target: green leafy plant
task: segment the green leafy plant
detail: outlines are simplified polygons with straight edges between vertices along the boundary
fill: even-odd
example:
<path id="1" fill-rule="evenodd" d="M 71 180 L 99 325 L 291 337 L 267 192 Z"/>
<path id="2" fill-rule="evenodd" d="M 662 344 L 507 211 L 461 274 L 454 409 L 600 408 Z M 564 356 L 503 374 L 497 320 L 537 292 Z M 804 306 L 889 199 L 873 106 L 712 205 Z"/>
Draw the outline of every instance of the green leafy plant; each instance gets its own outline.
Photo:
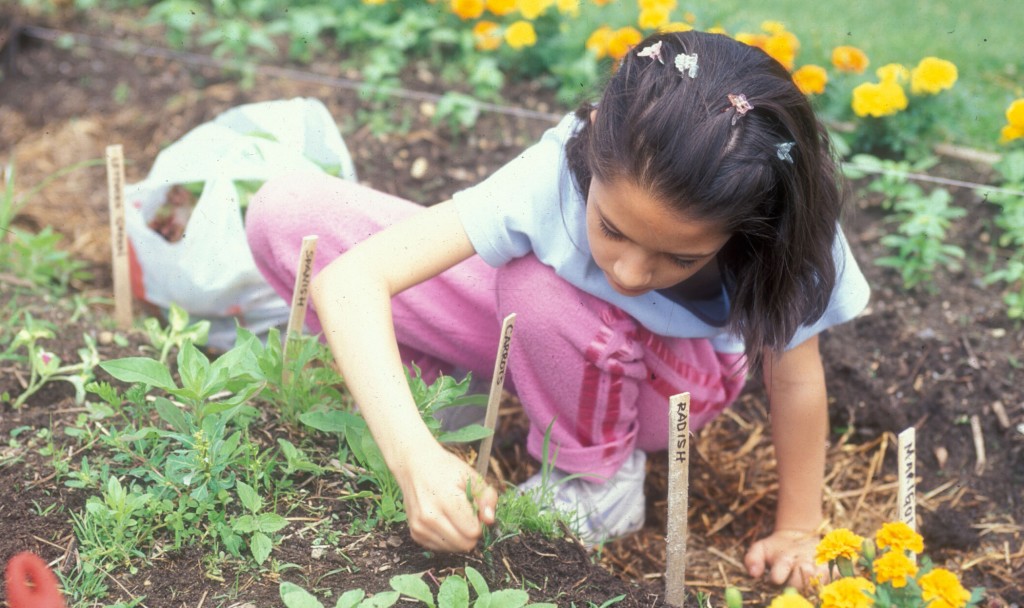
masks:
<path id="1" fill-rule="evenodd" d="M 256 346 L 259 371 L 267 381 L 258 398 L 275 407 L 285 421 L 297 426 L 302 415 L 316 408 L 328 408 L 347 403 L 348 399 L 338 388 L 343 385 L 343 380 L 332 364 L 333 358 L 328 348 L 315 336 L 300 335 L 291 337 L 286 349 L 278 329 L 272 327 L 268 332 L 265 347 Z M 238 335 L 250 340 L 252 334 L 243 328 L 238 328 Z"/>
<path id="2" fill-rule="evenodd" d="M 209 336 L 210 322 L 206 320 L 202 320 L 190 325 L 188 312 L 176 304 L 171 302 L 168 312 L 166 325 L 161 325 L 160 320 L 154 317 L 149 317 L 144 320 L 143 325 L 151 343 L 159 352 L 158 362 L 165 365 L 172 349 L 180 349 L 185 342 L 189 342 L 195 345 L 206 345 Z"/>
<path id="3" fill-rule="evenodd" d="M 65 365 L 58 356 L 42 347 L 38 341 L 55 339 L 55 333 L 51 328 L 36 321 L 27 311 L 24 316 L 24 327 L 18 331 L 4 355 L 6 359 L 24 347 L 27 353 L 23 360 L 28 363 L 30 371 L 29 377 L 25 390 L 12 401 L 12 407 L 19 410 L 29 398 L 50 382 L 63 381 L 71 383 L 75 389 L 75 402 L 80 405 L 85 399 L 85 385 L 92 380 L 94 368 L 99 364 L 99 358 L 93 338 L 87 334 L 82 335 L 86 346 L 78 350 L 79 363 Z"/>
<path id="4" fill-rule="evenodd" d="M 995 219 L 995 224 L 1001 231 L 998 241 L 999 246 L 1008 249 L 1009 253 L 1002 265 L 988 274 L 984 279 L 986 285 L 1001 283 L 1005 286 L 1003 300 L 1007 307 L 1007 315 L 1013 319 L 1024 318 L 1024 195 L 1019 193 L 1024 191 L 1024 150 L 1015 150 L 1005 155 L 995 167 L 1001 178 L 1000 191 L 994 191 L 985 189 L 979 190 L 979 194 L 999 207 L 999 213 Z"/>
<path id="5" fill-rule="evenodd" d="M 953 221 L 966 215 L 966 210 L 949 205 L 952 198 L 947 189 L 937 188 L 927 195 L 910 196 L 899 199 L 894 206 L 895 213 L 891 221 L 899 222 L 896 231 L 882 237 L 881 244 L 894 250 L 894 254 L 877 259 L 876 264 L 899 270 L 905 287 L 909 289 L 930 282 L 939 267 L 954 270 L 960 267 L 959 261 L 966 255 L 961 247 L 945 242 L 947 232 Z"/>
<path id="6" fill-rule="evenodd" d="M 264 563 L 272 550 L 273 542 L 269 535 L 277 532 L 284 528 L 288 523 L 286 519 L 275 513 L 261 513 L 263 502 L 256 490 L 240 480 L 236 485 L 236 491 L 242 505 L 248 512 L 232 520 L 230 524 L 233 531 L 242 534 L 249 534 L 249 548 L 257 564 Z"/>
<path id="7" fill-rule="evenodd" d="M 382 608 L 392 606 L 404 598 L 432 608 L 519 608 L 523 607 L 542 608 L 554 608 L 556 604 L 544 603 L 530 603 L 528 592 L 518 589 L 491 591 L 484 577 L 474 568 L 467 566 L 464 571 L 465 577 L 455 574 L 447 576 L 441 583 L 435 595 L 428 584 L 418 575 L 397 575 L 390 580 L 391 591 L 379 593 L 369 598 L 362 589 L 349 590 L 342 594 L 335 604 L 335 608 Z M 287 608 L 324 608 L 323 604 L 313 595 L 294 583 L 284 582 L 279 587 L 281 598 Z"/>

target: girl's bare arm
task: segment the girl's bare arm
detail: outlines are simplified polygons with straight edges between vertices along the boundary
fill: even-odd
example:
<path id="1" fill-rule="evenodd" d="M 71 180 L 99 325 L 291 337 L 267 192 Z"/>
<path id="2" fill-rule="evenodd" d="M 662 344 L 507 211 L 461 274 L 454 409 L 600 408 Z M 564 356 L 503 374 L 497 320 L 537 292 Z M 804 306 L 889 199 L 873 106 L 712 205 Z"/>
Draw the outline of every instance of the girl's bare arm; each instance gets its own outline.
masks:
<path id="1" fill-rule="evenodd" d="M 818 538 L 818 528 L 822 521 L 822 494 L 824 475 L 828 417 L 824 372 L 816 336 L 781 355 L 766 354 L 764 368 L 765 385 L 770 399 L 770 417 L 772 440 L 776 452 L 779 486 L 775 528 L 772 535 L 755 543 L 746 556 L 746 564 L 752 575 L 759 576 L 770 568 L 769 577 L 775 583 L 804 587 L 811 577 L 821 573 L 814 562 L 814 551 Z"/>
<path id="2" fill-rule="evenodd" d="M 413 539 L 428 549 L 463 552 L 473 548 L 481 533 L 480 522 L 492 523 L 497 496 L 470 467 L 438 444 L 423 423 L 407 385 L 391 314 L 391 296 L 438 274 L 476 253 L 450 200 L 427 209 L 363 241 L 324 268 L 312 282 L 312 297 L 327 341 L 347 384 L 390 468 L 402 488 Z M 467 483 L 471 484 L 477 505 L 467 501 Z"/>

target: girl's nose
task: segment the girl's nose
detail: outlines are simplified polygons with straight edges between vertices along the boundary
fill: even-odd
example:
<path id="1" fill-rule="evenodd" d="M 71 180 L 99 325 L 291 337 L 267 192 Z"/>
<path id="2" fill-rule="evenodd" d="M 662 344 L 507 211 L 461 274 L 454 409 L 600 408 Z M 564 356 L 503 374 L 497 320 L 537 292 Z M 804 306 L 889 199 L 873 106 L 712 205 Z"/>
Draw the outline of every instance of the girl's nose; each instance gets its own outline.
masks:
<path id="1" fill-rule="evenodd" d="M 653 273 L 650 257 L 644 253 L 639 251 L 629 251 L 620 256 L 616 261 L 614 266 L 615 278 L 623 288 L 630 290 L 645 289 L 650 283 Z"/>

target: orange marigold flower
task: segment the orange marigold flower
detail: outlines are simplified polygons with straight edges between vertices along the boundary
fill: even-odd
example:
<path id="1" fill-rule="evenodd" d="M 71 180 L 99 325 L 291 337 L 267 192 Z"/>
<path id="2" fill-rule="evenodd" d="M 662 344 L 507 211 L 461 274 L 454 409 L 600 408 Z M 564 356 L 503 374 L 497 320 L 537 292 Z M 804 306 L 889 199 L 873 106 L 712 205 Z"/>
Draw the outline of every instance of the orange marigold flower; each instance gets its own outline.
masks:
<path id="1" fill-rule="evenodd" d="M 843 577 L 823 587 L 820 593 L 821 608 L 868 608 L 874 604 L 873 599 L 867 594 L 875 592 L 875 585 L 868 580 L 860 577 Z"/>
<path id="2" fill-rule="evenodd" d="M 499 16 L 507 15 L 516 10 L 516 0 L 487 0 L 486 5 L 489 12 L 494 15 Z"/>
<path id="3" fill-rule="evenodd" d="M 608 43 L 607 50 L 608 55 L 617 60 L 623 58 L 629 50 L 643 39 L 642 34 L 637 29 L 627 26 L 614 31 Z"/>
<path id="4" fill-rule="evenodd" d="M 918 570 L 916 563 L 904 553 L 899 551 L 888 551 L 874 561 L 872 567 L 878 583 L 890 582 L 894 588 L 901 588 L 906 586 L 908 577 L 913 578 Z"/>
<path id="5" fill-rule="evenodd" d="M 756 33 L 740 32 L 735 35 L 734 39 L 745 44 L 764 50 L 768 40 L 768 36 L 764 34 Z"/>
<path id="6" fill-rule="evenodd" d="M 898 552 L 911 551 L 915 553 L 924 552 L 923 537 L 902 521 L 886 522 L 876 534 L 876 544 L 881 549 L 889 548 Z"/>
<path id="7" fill-rule="evenodd" d="M 769 608 L 813 608 L 813 604 L 805 598 L 794 591 L 788 591 L 774 598 L 770 603 Z"/>
<path id="8" fill-rule="evenodd" d="M 476 49 L 483 51 L 493 51 L 500 47 L 502 40 L 502 34 L 499 24 L 489 21 L 480 21 L 473 27 L 473 33 Z"/>
<path id="9" fill-rule="evenodd" d="M 921 576 L 918 582 L 922 591 L 922 599 L 929 608 L 963 608 L 969 600 L 971 595 L 960 583 L 956 576 L 948 570 L 941 568 L 936 568 L 930 572 Z"/>
<path id="10" fill-rule="evenodd" d="M 545 12 L 554 2 L 554 0 L 517 0 L 517 7 L 520 14 L 527 20 L 534 20 Z"/>
<path id="11" fill-rule="evenodd" d="M 594 54 L 597 59 L 601 59 L 608 55 L 608 46 L 613 34 L 613 30 L 609 26 L 605 25 L 600 27 L 589 35 L 584 47 L 589 51 Z"/>
<path id="12" fill-rule="evenodd" d="M 854 89 L 851 105 L 855 114 L 862 117 L 866 116 L 879 117 L 891 115 L 907 108 L 908 102 L 906 95 L 902 87 L 894 82 L 883 82 L 879 83 L 863 83 Z"/>
<path id="13" fill-rule="evenodd" d="M 480 17 L 483 13 L 485 6 L 484 0 L 450 0 L 450 6 L 453 13 L 463 20 L 475 19 Z"/>
<path id="14" fill-rule="evenodd" d="M 795 71 L 792 76 L 794 82 L 804 95 L 817 94 L 822 94 L 828 81 L 828 75 L 826 70 L 820 66 L 811 64 L 803 66 Z"/>
<path id="15" fill-rule="evenodd" d="M 793 33 L 782 31 L 784 32 L 774 34 L 769 37 L 764 47 L 765 52 L 781 64 L 788 70 L 792 70 L 795 62 L 795 58 L 800 46 L 799 40 Z"/>
<path id="16" fill-rule="evenodd" d="M 536 44 L 537 38 L 536 33 L 531 23 L 523 20 L 519 20 L 510 25 L 505 32 L 505 40 L 511 48 L 516 49 L 532 46 Z"/>
<path id="17" fill-rule="evenodd" d="M 925 57 L 911 72 L 911 91 L 915 94 L 929 94 L 933 95 L 952 87 L 958 79 L 958 71 L 956 65 L 949 61 L 933 57 Z"/>
<path id="18" fill-rule="evenodd" d="M 840 46 L 833 49 L 832 56 L 832 64 L 839 70 L 843 72 L 850 72 L 860 74 L 864 72 L 869 64 L 868 56 L 861 50 L 852 46 Z"/>
<path id="19" fill-rule="evenodd" d="M 830 562 L 842 557 L 853 561 L 857 556 L 864 539 L 860 536 L 845 528 L 838 528 L 828 533 L 819 543 L 816 550 L 816 562 L 822 564 Z"/>
<path id="20" fill-rule="evenodd" d="M 670 22 L 670 17 L 669 10 L 662 7 L 654 7 L 656 8 L 644 9 L 641 10 L 638 18 L 638 25 L 641 29 L 650 30 L 659 28 Z"/>
<path id="21" fill-rule="evenodd" d="M 597 6 L 604 6 L 616 0 L 592 0 L 593 4 Z"/>

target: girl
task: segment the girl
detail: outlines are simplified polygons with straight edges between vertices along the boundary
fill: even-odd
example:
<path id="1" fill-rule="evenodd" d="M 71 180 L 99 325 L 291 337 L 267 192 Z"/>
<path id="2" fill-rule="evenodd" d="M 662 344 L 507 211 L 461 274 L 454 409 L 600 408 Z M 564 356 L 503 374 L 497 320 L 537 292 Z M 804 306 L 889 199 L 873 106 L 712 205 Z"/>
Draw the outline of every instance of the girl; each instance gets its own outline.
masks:
<path id="1" fill-rule="evenodd" d="M 813 572 L 824 468 L 828 408 L 817 333 L 853 317 L 865 307 L 869 290 L 838 227 L 841 202 L 827 137 L 785 69 L 761 51 L 724 36 L 687 32 L 649 36 L 624 58 L 596 106 L 585 105 L 546 133 L 540 141 L 480 184 L 427 209 L 356 184 L 320 175 L 291 176 L 269 182 L 252 201 L 246 218 L 250 244 L 262 273 L 283 297 L 290 298 L 301 240 L 307 233 L 320 236 L 308 326 L 324 335 L 404 495 L 411 535 L 422 547 L 467 552 L 494 518 L 496 494 L 467 464 L 438 445 L 422 422 L 405 381 L 403 360 L 432 373 L 460 368 L 486 377 L 491 371 L 503 316 L 519 314 L 507 379 L 532 423 L 527 448 L 538 460 L 549 423 L 557 481 L 572 473 L 586 474 L 555 486 L 555 503 L 579 516 L 581 537 L 595 543 L 642 527 L 645 452 L 667 449 L 667 398 L 689 390 L 693 429 L 703 426 L 732 402 L 743 387 L 747 366 L 762 370 L 772 409 L 772 438 L 778 461 L 779 491 L 774 533 L 752 545 L 745 558 L 750 574 L 802 587 Z M 477 489 L 474 506 L 466 499 L 467 482 Z"/>

